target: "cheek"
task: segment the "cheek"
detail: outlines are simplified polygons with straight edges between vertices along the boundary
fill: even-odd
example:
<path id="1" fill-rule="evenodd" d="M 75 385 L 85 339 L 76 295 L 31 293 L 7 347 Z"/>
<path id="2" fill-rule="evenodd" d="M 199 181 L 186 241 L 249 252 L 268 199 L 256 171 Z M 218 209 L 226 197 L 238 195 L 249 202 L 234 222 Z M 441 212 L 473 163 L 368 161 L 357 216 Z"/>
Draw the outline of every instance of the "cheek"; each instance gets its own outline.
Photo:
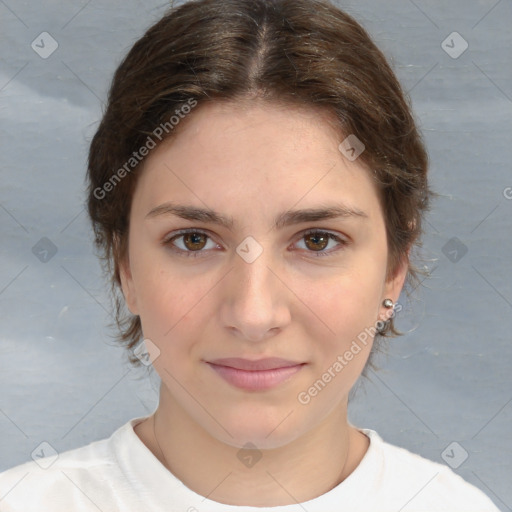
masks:
<path id="1" fill-rule="evenodd" d="M 189 283 L 184 282 L 182 278 L 161 272 L 144 275 L 138 295 L 140 302 L 140 315 L 142 323 L 147 329 L 147 333 L 151 333 L 158 338 L 164 337 L 179 325 L 189 310 L 193 309 L 194 303 L 199 301 L 202 291 Z"/>
<path id="2" fill-rule="evenodd" d="M 317 319 L 311 327 L 318 331 L 323 330 L 325 334 L 337 339 L 346 339 L 357 334 L 377 321 L 378 310 L 375 308 L 378 304 L 381 291 L 380 283 L 377 275 L 372 275 L 371 270 L 366 273 L 354 273 L 350 275 L 342 275 L 338 277 L 329 277 L 322 281 L 318 281 L 312 286 L 304 286 L 301 295 L 306 298 L 304 302 Z"/>
<path id="3" fill-rule="evenodd" d="M 364 368 L 373 344 L 374 327 L 378 318 L 378 306 L 381 290 L 379 286 L 380 272 L 351 272 L 336 278 L 331 278 L 317 284 L 323 285 L 314 288 L 315 293 L 310 292 L 304 296 L 308 298 L 305 302 L 315 314 L 311 321 L 303 324 L 308 326 L 307 338 L 317 341 L 311 344 L 312 350 L 312 358 L 315 362 L 312 373 L 324 382 L 332 382 L 323 398 L 335 400 L 348 393 Z"/>
<path id="4" fill-rule="evenodd" d="M 306 302 L 319 318 L 301 324 L 308 326 L 306 336 L 310 341 L 312 367 L 297 396 L 298 403 L 313 409 L 304 409 L 317 418 L 323 418 L 339 405 L 340 401 L 345 399 L 362 372 L 370 354 L 373 343 L 373 333 L 369 328 L 375 325 L 376 318 L 373 312 L 378 301 L 378 287 L 374 285 L 374 280 L 367 275 L 349 278 L 343 277 L 327 282 L 314 294 L 309 294 Z"/>
<path id="5" fill-rule="evenodd" d="M 212 314 L 208 297 L 209 293 L 215 285 L 216 281 L 206 275 L 199 276 L 188 275 L 183 272 L 165 270 L 166 264 L 156 258 L 143 257 L 134 265 L 137 284 L 137 293 L 140 317 L 144 336 L 152 340 L 159 348 L 166 358 L 183 349 L 183 344 L 178 340 L 188 340 L 191 336 L 195 339 L 194 333 L 204 326 Z"/>

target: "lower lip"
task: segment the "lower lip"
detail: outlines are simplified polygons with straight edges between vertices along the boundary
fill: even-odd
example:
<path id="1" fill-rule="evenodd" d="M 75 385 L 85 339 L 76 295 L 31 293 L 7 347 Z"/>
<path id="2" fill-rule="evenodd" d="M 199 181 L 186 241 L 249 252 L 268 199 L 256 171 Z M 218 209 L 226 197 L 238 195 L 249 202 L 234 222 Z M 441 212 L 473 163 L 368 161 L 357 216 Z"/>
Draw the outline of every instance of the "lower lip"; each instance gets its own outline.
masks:
<path id="1" fill-rule="evenodd" d="M 303 364 L 294 366 L 268 370 L 248 371 L 225 366 L 216 365 L 212 363 L 208 363 L 222 378 L 232 385 L 242 389 L 254 391 L 270 389 L 284 382 L 302 369 Z"/>

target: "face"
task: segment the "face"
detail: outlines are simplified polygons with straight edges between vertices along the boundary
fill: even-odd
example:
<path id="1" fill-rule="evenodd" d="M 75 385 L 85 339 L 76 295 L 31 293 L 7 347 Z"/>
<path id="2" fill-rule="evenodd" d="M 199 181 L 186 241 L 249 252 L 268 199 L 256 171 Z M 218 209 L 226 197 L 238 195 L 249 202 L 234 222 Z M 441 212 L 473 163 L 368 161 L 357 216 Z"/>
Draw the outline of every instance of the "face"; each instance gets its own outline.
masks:
<path id="1" fill-rule="evenodd" d="M 397 300 L 407 271 L 405 261 L 391 279 L 386 274 L 388 259 L 385 222 L 377 191 L 367 170 L 359 160 L 348 161 L 337 148 L 343 139 L 318 111 L 301 110 L 260 102 L 244 104 L 212 103 L 199 106 L 185 122 L 177 136 L 154 149 L 146 160 L 134 194 L 130 218 L 128 256 L 121 266 L 122 287 L 129 309 L 141 319 L 143 334 L 160 351 L 153 364 L 161 378 L 164 392 L 161 397 L 176 418 L 182 417 L 224 443 L 239 447 L 250 441 L 260 448 L 274 448 L 292 442 L 325 422 L 338 421 L 346 410 L 348 393 L 361 373 L 372 347 L 371 330 L 384 314 L 383 298 Z"/>

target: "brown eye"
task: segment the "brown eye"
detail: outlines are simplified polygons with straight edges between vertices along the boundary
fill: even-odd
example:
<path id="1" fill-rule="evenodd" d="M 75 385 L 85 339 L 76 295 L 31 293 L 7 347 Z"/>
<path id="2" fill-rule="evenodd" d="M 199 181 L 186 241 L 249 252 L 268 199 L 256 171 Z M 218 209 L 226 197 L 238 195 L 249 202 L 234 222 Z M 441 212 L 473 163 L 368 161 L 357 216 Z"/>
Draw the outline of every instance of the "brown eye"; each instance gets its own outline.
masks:
<path id="1" fill-rule="evenodd" d="M 197 251 L 202 249 L 205 247 L 208 237 L 201 233 L 187 233 L 182 235 L 181 235 L 183 239 L 183 243 L 187 249 L 193 251 Z"/>
<path id="2" fill-rule="evenodd" d="M 162 245 L 169 248 L 172 251 L 180 256 L 191 257 L 204 257 L 211 255 L 211 251 L 219 248 L 212 238 L 207 233 L 190 229 L 169 235 L 162 240 Z"/>
<path id="3" fill-rule="evenodd" d="M 321 251 L 326 248 L 328 244 L 330 239 L 329 235 L 325 233 L 318 232 L 316 233 L 311 233 L 304 236 L 304 239 L 308 248 L 314 251 Z"/>

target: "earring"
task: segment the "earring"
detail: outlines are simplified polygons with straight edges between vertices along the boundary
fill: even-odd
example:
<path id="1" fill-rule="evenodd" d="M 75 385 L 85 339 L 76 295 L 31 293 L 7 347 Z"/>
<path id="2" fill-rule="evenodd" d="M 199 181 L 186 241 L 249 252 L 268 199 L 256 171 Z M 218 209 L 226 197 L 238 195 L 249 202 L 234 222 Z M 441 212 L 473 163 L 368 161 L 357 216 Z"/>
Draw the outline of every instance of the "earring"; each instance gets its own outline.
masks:
<path id="1" fill-rule="evenodd" d="M 394 304 L 392 300 L 393 299 L 387 298 L 383 301 L 382 305 L 386 308 L 389 309 L 394 307 Z"/>

